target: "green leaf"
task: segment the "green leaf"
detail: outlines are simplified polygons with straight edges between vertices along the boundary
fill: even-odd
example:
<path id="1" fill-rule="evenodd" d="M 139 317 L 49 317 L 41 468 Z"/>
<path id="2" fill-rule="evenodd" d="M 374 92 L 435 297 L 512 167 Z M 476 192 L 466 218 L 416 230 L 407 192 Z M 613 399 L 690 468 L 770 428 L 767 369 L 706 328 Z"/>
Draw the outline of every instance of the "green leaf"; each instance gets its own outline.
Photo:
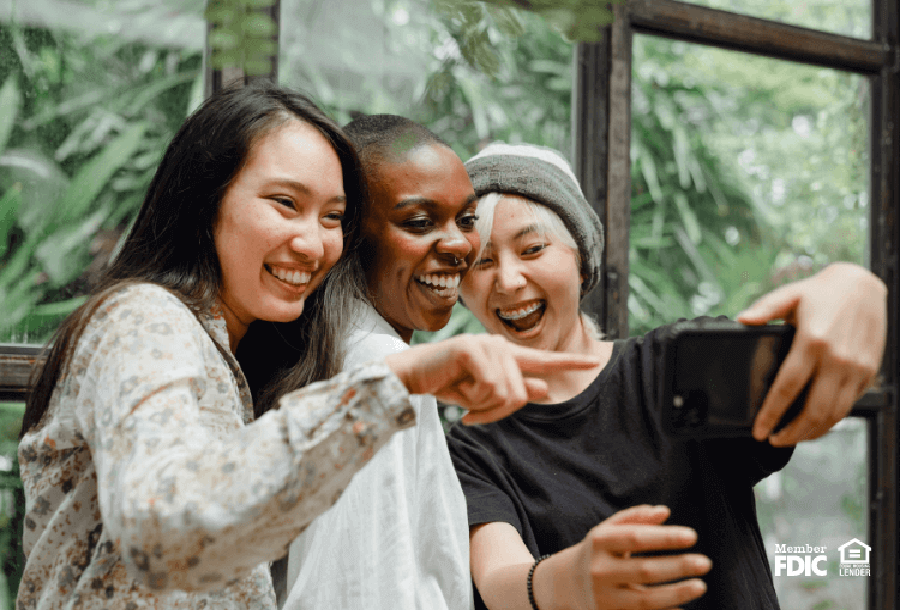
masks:
<path id="1" fill-rule="evenodd" d="M 23 277 L 11 290 L 4 292 L 0 291 L 0 302 L 5 315 L 0 318 L 0 335 L 19 327 L 20 323 L 36 305 L 40 298 L 40 294 L 34 289 L 36 281 L 40 275 L 39 271 L 34 271 Z"/>
<path id="2" fill-rule="evenodd" d="M 0 270 L 0 300 L 2 300 L 4 292 L 12 287 L 21 283 L 21 278 L 31 262 L 41 239 L 41 234 L 37 232 L 26 233 L 26 238 L 24 242 L 18 246 L 10 258 Z M 0 311 L 5 310 L 0 306 Z"/>
<path id="3" fill-rule="evenodd" d="M 87 296 L 80 296 L 61 301 L 36 305 L 33 312 L 35 316 L 50 317 L 63 317 L 69 314 L 87 301 Z"/>
<path id="4" fill-rule="evenodd" d="M 640 168 L 642 172 L 650 193 L 655 202 L 661 202 L 663 199 L 663 194 L 658 177 L 656 163 L 651 155 L 647 154 L 640 159 Z"/>
<path id="5" fill-rule="evenodd" d="M 7 253 L 10 232 L 14 229 L 19 208 L 21 201 L 21 193 L 22 187 L 20 183 L 14 183 L 0 198 L 0 260 Z"/>
<path id="6" fill-rule="evenodd" d="M 194 80 L 195 76 L 194 74 L 188 72 L 184 73 L 177 73 L 165 78 L 155 80 L 151 83 L 141 88 L 130 104 L 129 109 L 130 113 L 136 113 L 155 100 L 162 94 L 172 88 Z"/>
<path id="7" fill-rule="evenodd" d="M 62 101 L 61 103 L 45 106 L 43 110 L 34 116 L 24 121 L 22 126 L 26 130 L 30 130 L 61 117 L 88 109 L 102 102 L 109 92 L 105 90 L 92 90 L 80 96 Z"/>
<path id="8" fill-rule="evenodd" d="M 11 75 L 6 81 L 0 91 L 0 151 L 4 150 L 15 125 L 21 98 L 15 75 Z"/>
<path id="9" fill-rule="evenodd" d="M 673 197 L 685 228 L 687 235 L 693 244 L 699 244 L 701 239 L 701 231 L 699 222 L 695 213 L 689 204 L 687 196 L 682 192 L 676 192 Z"/>
<path id="10" fill-rule="evenodd" d="M 115 172 L 126 164 L 133 154 L 138 150 L 147 127 L 143 122 L 132 125 L 104 148 L 100 153 L 78 171 L 57 207 L 57 217 L 52 226 L 60 226 L 70 222 L 74 219 L 84 217 L 98 195 Z"/>
<path id="11" fill-rule="evenodd" d="M 89 253 L 87 247 L 90 242 L 90 238 L 94 235 L 108 214 L 108 210 L 98 210 L 81 221 L 64 224 L 61 228 L 50 235 L 39 245 L 35 253 L 36 258 L 48 275 L 52 286 L 62 286 L 76 279 L 82 272 Z"/>

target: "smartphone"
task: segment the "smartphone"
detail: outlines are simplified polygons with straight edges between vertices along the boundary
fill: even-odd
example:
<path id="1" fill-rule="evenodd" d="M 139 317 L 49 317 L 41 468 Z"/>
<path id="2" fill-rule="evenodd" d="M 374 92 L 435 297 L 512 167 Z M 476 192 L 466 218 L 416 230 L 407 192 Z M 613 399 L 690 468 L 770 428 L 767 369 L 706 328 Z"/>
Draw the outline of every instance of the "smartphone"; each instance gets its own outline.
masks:
<path id="1" fill-rule="evenodd" d="M 750 436 L 756 416 L 792 343 L 795 329 L 788 325 L 745 326 L 737 322 L 720 319 L 701 319 L 675 323 L 662 339 L 664 356 L 662 385 L 660 396 L 664 426 L 676 437 L 705 438 Z M 805 387 L 784 415 L 775 430 L 781 429 L 799 414 L 805 403 L 807 392 Z"/>

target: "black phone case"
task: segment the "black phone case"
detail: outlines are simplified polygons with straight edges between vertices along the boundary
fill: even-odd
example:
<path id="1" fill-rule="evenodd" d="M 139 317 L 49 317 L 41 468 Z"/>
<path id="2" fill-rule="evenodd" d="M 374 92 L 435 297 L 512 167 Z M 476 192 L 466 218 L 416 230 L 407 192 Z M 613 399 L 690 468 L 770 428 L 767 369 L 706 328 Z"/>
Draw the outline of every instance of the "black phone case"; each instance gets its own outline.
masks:
<path id="1" fill-rule="evenodd" d="M 702 319 L 675 323 L 662 338 L 663 370 L 659 395 L 664 426 L 672 436 L 687 438 L 750 437 L 755 417 L 792 343 L 795 328 L 786 325 L 746 326 L 734 321 L 719 319 Z M 781 429 L 799 414 L 806 401 L 807 385 L 783 416 L 775 430 Z"/>

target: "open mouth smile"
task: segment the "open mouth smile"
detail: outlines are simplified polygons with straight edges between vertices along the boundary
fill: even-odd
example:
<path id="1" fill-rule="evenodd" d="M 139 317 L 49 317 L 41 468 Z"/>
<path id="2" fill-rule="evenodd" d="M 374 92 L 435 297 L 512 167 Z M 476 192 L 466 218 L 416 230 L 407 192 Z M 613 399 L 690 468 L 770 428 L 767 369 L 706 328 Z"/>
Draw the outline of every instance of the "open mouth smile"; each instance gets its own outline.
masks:
<path id="1" fill-rule="evenodd" d="M 281 281 L 293 287 L 298 288 L 306 286 L 310 281 L 312 276 L 311 272 L 292 270 L 280 267 L 265 265 L 265 269 L 272 275 Z"/>
<path id="2" fill-rule="evenodd" d="M 449 298 L 450 297 L 456 298 L 461 278 L 461 274 L 457 273 L 451 274 L 425 274 L 414 277 L 415 282 L 419 285 L 435 293 L 440 296 Z"/>
<path id="3" fill-rule="evenodd" d="M 538 300 L 526 305 L 519 305 L 503 309 L 499 309 L 495 310 L 497 316 L 504 325 L 516 332 L 525 332 L 536 327 L 541 320 L 546 310 L 546 301 L 542 300 Z"/>

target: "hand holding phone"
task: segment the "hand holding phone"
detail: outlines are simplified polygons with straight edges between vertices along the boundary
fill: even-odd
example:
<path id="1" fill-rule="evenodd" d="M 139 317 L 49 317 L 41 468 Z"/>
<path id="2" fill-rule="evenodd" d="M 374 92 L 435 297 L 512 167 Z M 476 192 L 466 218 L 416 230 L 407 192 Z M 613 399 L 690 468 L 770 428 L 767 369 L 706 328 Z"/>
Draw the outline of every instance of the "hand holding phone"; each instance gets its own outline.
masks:
<path id="1" fill-rule="evenodd" d="M 821 437 L 851 411 L 854 403 L 874 381 L 879 370 L 886 339 L 887 317 L 887 287 L 877 276 L 859 265 L 835 262 L 810 278 L 782 286 L 762 297 L 736 318 L 744 324 L 763 325 L 774 320 L 784 320 L 797 328 L 792 349 L 778 374 L 757 418 L 753 432 L 755 439 L 766 439 L 775 446 L 786 446 Z M 809 384 L 809 399 L 807 407 L 793 423 L 774 435 L 773 428 L 799 390 Z"/>

